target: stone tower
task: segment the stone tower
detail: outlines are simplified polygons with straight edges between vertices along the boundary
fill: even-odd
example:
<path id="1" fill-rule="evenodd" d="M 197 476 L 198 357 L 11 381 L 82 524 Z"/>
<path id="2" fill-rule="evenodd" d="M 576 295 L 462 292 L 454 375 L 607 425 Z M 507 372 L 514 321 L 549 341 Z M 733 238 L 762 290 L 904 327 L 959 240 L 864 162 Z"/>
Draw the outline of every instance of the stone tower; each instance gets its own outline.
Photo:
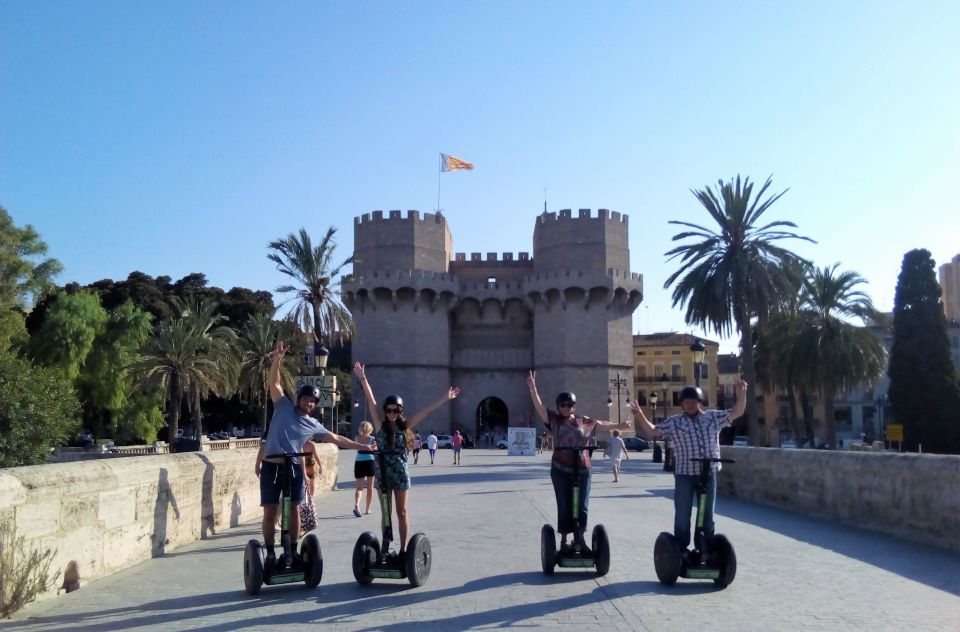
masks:
<path id="1" fill-rule="evenodd" d="M 390 211 L 386 218 L 381 210 L 354 219 L 355 273 L 343 283 L 343 299 L 353 314 L 358 332 L 353 344 L 354 358 L 364 363 L 379 401 L 392 392 L 403 396 L 407 410 L 414 412 L 437 398 L 452 384 L 462 387 L 460 398 L 429 417 L 419 429 L 444 433 L 456 428 L 473 434 L 510 425 L 526 425 L 535 418 L 525 383 L 528 370 L 536 369 L 541 396 L 550 409 L 557 391 L 574 390 L 578 396 L 578 413 L 601 418 L 617 417 L 606 405 L 611 380 L 619 373 L 627 385 L 622 397 L 633 389 L 631 315 L 642 300 L 642 278 L 629 270 L 628 217 L 602 209 L 594 216 L 583 208 L 575 218 L 569 210 L 541 214 L 535 220 L 533 258 L 527 253 L 457 253 L 451 258 L 452 236 L 442 214 Z"/>

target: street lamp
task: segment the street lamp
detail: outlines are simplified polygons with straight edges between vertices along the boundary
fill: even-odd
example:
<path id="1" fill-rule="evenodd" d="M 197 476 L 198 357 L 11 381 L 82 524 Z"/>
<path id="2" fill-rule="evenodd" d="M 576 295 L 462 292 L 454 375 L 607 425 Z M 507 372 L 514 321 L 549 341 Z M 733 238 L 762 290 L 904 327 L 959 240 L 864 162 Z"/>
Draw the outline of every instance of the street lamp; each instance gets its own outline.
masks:
<path id="1" fill-rule="evenodd" d="M 618 371 L 615 378 L 609 380 L 612 387 L 616 389 L 617 394 L 618 412 L 617 418 L 618 424 L 621 423 L 621 401 L 620 396 L 621 388 L 626 388 L 627 384 L 627 380 L 620 378 Z M 612 406 L 612 401 L 608 391 L 608 401 L 607 403 L 608 407 Z"/>
<path id="2" fill-rule="evenodd" d="M 706 348 L 698 338 L 690 345 L 690 349 L 693 354 L 694 362 L 694 370 L 695 384 L 698 388 L 700 385 L 700 367 L 703 362 L 706 350 Z"/>
<path id="3" fill-rule="evenodd" d="M 649 399 L 651 406 L 651 412 L 653 423 L 656 424 L 656 410 L 658 399 L 659 399 L 656 390 L 652 390 L 649 395 Z M 652 462 L 657 463 L 662 463 L 662 451 L 655 438 L 653 440 L 653 445 Z"/>
<path id="4" fill-rule="evenodd" d="M 670 379 L 664 372 L 660 378 L 661 386 L 663 394 L 664 408 L 664 417 L 666 417 L 671 403 L 667 397 L 667 386 Z M 673 471 L 672 452 L 669 445 L 669 441 L 664 440 L 664 450 L 666 454 L 663 459 L 663 471 Z"/>

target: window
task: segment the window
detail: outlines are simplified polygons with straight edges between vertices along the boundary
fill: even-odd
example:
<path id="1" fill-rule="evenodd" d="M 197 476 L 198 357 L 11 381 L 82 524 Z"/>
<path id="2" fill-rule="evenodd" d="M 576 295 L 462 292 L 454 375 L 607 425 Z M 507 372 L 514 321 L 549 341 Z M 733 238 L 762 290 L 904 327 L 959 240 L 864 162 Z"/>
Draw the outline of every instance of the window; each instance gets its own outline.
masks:
<path id="1" fill-rule="evenodd" d="M 701 363 L 699 366 L 699 375 L 702 380 L 708 377 L 708 363 Z"/>
<path id="2" fill-rule="evenodd" d="M 637 354 L 639 356 L 645 356 L 646 354 L 646 352 L 644 351 L 638 351 Z"/>
<path id="3" fill-rule="evenodd" d="M 680 406 L 679 392 L 677 391 L 672 391 L 672 398 L 673 406 Z"/>
<path id="4" fill-rule="evenodd" d="M 671 378 L 674 380 L 681 380 L 683 376 L 682 371 L 682 366 L 679 364 L 673 364 L 671 367 Z"/>
<path id="5" fill-rule="evenodd" d="M 659 379 L 664 373 L 664 368 L 662 364 L 655 364 L 654 367 L 654 379 Z"/>
<path id="6" fill-rule="evenodd" d="M 494 276 L 489 276 L 487 279 L 487 283 L 489 284 L 493 284 L 497 283 L 497 278 Z"/>
<path id="7" fill-rule="evenodd" d="M 654 351 L 653 355 L 658 356 L 664 355 L 663 354 L 663 352 L 661 351 Z"/>
<path id="8" fill-rule="evenodd" d="M 642 391 L 638 391 L 636 399 L 639 405 L 643 406 L 647 405 L 647 398 L 646 394 Z"/>
<path id="9" fill-rule="evenodd" d="M 681 355 L 681 352 L 682 351 L 674 349 L 676 350 L 671 350 L 671 355 Z"/>
<path id="10" fill-rule="evenodd" d="M 636 368 L 636 377 L 639 379 L 645 379 L 647 375 L 646 368 L 646 364 L 638 364 Z"/>

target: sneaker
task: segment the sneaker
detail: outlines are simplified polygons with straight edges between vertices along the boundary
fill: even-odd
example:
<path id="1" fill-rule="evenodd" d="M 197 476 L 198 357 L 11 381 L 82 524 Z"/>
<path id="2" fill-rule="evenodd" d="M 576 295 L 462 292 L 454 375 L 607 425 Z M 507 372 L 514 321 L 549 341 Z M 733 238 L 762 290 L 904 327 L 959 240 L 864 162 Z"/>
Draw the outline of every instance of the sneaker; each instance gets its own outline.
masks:
<path id="1" fill-rule="evenodd" d="M 358 508 L 354 508 L 353 511 L 354 516 L 358 518 L 362 515 Z"/>

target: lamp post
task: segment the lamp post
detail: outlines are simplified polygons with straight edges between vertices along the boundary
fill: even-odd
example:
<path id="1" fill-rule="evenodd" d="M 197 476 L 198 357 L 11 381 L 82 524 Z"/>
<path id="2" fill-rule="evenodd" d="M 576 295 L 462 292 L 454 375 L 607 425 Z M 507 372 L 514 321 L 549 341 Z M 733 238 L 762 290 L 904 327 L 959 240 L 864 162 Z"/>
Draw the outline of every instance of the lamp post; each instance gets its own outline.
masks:
<path id="1" fill-rule="evenodd" d="M 658 399 L 658 395 L 656 390 L 652 390 L 649 395 L 649 399 L 651 406 L 651 414 L 654 424 L 656 424 L 656 410 Z M 652 462 L 657 463 L 662 463 L 662 451 L 655 438 L 653 440 L 653 445 Z"/>
<path id="2" fill-rule="evenodd" d="M 611 386 L 615 388 L 617 395 L 618 413 L 617 418 L 618 424 L 621 423 L 621 401 L 620 397 L 621 389 L 627 387 L 627 380 L 620 378 L 619 371 L 615 378 L 609 380 Z M 608 407 L 612 406 L 612 401 L 608 391 L 608 401 L 607 403 Z"/>
<path id="3" fill-rule="evenodd" d="M 700 340 L 695 338 L 694 343 L 690 345 L 690 349 L 693 354 L 694 364 L 694 368 L 695 386 L 700 387 L 700 368 L 705 356 L 706 348 Z"/>
<path id="4" fill-rule="evenodd" d="M 314 374 L 322 377 L 318 386 L 322 392 L 323 389 L 323 379 L 329 356 L 329 351 L 318 339 L 314 341 Z M 319 419 L 322 425 L 323 423 L 324 412 L 322 406 L 318 405 L 319 411 Z"/>
<path id="5" fill-rule="evenodd" d="M 661 387 L 663 395 L 664 409 L 664 417 L 666 417 L 669 410 L 670 402 L 667 396 L 667 386 L 670 379 L 664 372 L 660 377 Z M 669 441 L 665 440 L 663 449 L 665 453 L 663 460 L 663 471 L 673 471 L 672 452 L 669 445 Z"/>

